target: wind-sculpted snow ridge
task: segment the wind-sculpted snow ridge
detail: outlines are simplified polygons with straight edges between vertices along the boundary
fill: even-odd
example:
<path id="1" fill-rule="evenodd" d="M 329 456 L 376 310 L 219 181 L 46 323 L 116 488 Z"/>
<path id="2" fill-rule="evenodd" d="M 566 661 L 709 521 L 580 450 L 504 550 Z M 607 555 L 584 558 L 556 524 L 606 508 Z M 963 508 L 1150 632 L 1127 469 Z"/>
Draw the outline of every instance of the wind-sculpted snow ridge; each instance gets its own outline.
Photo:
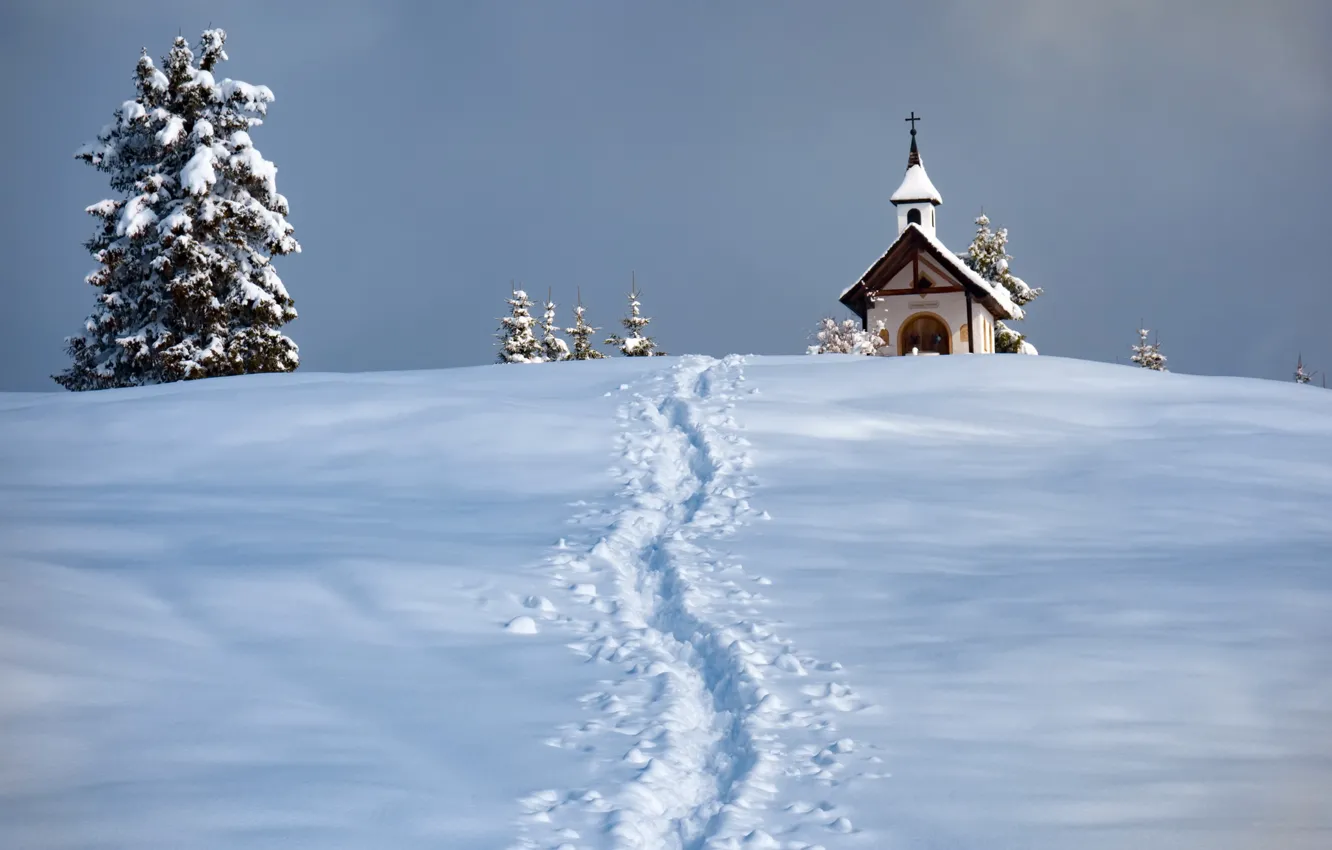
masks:
<path id="1" fill-rule="evenodd" d="M 789 836 L 809 819 L 840 833 L 853 829 L 832 804 L 793 803 L 776 812 L 780 784 L 788 777 L 831 784 L 844 755 L 855 749 L 849 740 L 828 741 L 826 746 L 793 746 L 782 731 L 799 730 L 819 741 L 835 731 L 829 711 L 863 708 L 851 690 L 836 682 L 809 683 L 793 692 L 804 706 L 791 711 L 775 691 L 780 679 L 808 677 L 808 669 L 839 670 L 802 656 L 759 617 L 763 599 L 744 585 L 767 583 L 718 550 L 717 543 L 759 512 L 751 508 L 748 445 L 731 414 L 745 381 L 742 357 L 690 357 L 655 377 L 620 410 L 623 500 L 609 527 L 579 556 L 565 548 L 552 559 L 553 580 L 586 615 L 569 621 L 580 637 L 572 646 L 589 659 L 613 665 L 617 674 L 582 701 L 597 717 L 570 728 L 550 743 L 589 754 L 596 788 L 538 792 L 521 801 L 527 814 L 522 847 L 593 847 L 632 850 L 720 850 L 743 847 L 817 847 L 772 836 L 778 821 Z M 606 516 L 593 511 L 579 519 Z"/>

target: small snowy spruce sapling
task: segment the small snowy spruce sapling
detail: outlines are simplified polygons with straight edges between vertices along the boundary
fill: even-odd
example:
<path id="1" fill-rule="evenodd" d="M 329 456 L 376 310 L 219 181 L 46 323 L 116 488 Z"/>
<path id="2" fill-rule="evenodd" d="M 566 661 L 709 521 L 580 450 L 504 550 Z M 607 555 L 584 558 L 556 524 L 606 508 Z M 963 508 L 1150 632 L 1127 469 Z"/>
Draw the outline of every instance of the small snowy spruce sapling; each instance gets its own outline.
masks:
<path id="1" fill-rule="evenodd" d="M 819 322 L 814 337 L 816 343 L 807 348 L 807 354 L 822 354 L 833 353 L 844 354 L 873 355 L 886 344 L 881 333 L 884 328 L 883 321 L 878 322 L 873 332 L 862 329 L 859 322 L 849 319 L 839 323 L 831 317 L 823 317 Z"/>
<path id="2" fill-rule="evenodd" d="M 571 359 L 576 360 L 585 360 L 604 359 L 605 355 L 594 348 L 590 338 L 598 329 L 587 324 L 584 315 L 584 308 L 581 304 L 581 294 L 579 300 L 574 309 L 575 325 L 564 330 L 574 342 L 574 346 Z"/>
<path id="3" fill-rule="evenodd" d="M 530 313 L 532 303 L 524 290 L 514 289 L 507 301 L 511 311 L 510 315 L 501 319 L 497 335 L 499 346 L 498 363 L 538 363 L 546 361 L 542 344 L 535 336 L 533 328 L 535 320 Z"/>
<path id="4" fill-rule="evenodd" d="M 547 361 L 556 362 L 570 359 L 570 353 L 567 343 L 558 336 L 559 329 L 556 325 L 556 306 L 548 292 L 548 298 L 544 305 L 544 311 L 541 326 L 542 335 L 541 340 L 542 353 Z"/>
<path id="5" fill-rule="evenodd" d="M 605 344 L 616 346 L 622 355 L 628 357 L 661 356 L 666 353 L 656 350 L 656 345 L 653 339 L 642 334 L 643 329 L 649 324 L 650 319 L 641 315 L 639 297 L 635 282 L 632 286 L 629 296 L 629 314 L 620 321 L 628 333 L 624 336 L 614 334 L 606 339 Z"/>
<path id="6" fill-rule="evenodd" d="M 1138 331 L 1139 337 L 1139 342 L 1131 347 L 1133 353 L 1130 361 L 1142 367 L 1156 371 L 1169 371 L 1166 367 L 1166 356 L 1161 353 L 1159 341 L 1148 343 L 1149 330 L 1141 327 Z"/>
<path id="7" fill-rule="evenodd" d="M 115 197 L 86 208 L 100 223 L 86 246 L 99 265 L 86 279 L 98 292 L 96 305 L 81 334 L 65 340 L 73 364 L 54 379 L 69 390 L 90 390 L 259 372 L 289 372 L 299 367 L 298 346 L 279 329 L 298 315 L 270 260 L 301 250 L 286 219 L 288 202 L 276 189 L 276 169 L 254 146 L 248 131 L 260 125 L 274 94 L 266 87 L 214 77 L 219 63 L 227 59 L 224 30 L 210 29 L 202 33 L 198 61 L 184 38 L 176 38 L 159 71 L 145 51 L 137 61 L 135 97 L 120 104 L 113 121 L 75 155 L 108 176 Z"/>
<path id="8" fill-rule="evenodd" d="M 1297 357 L 1297 366 L 1294 375 L 1294 380 L 1300 384 L 1307 384 L 1311 383 L 1313 375 L 1306 370 L 1302 362 L 1302 354 Z"/>
<path id="9" fill-rule="evenodd" d="M 1003 286 L 1012 301 L 1019 309 L 1018 320 L 1025 317 L 1024 306 L 1043 294 L 1043 289 L 1030 287 L 1021 279 L 1012 274 L 1010 270 L 1011 255 L 1006 252 L 1008 234 L 1006 229 L 991 230 L 989 218 L 982 213 L 976 220 L 977 231 L 966 254 L 960 255 L 970 268 L 985 279 Z M 995 321 L 995 352 L 1002 353 L 1038 354 L 1036 348 L 1028 342 L 1023 334 L 1010 328 L 1003 321 Z"/>

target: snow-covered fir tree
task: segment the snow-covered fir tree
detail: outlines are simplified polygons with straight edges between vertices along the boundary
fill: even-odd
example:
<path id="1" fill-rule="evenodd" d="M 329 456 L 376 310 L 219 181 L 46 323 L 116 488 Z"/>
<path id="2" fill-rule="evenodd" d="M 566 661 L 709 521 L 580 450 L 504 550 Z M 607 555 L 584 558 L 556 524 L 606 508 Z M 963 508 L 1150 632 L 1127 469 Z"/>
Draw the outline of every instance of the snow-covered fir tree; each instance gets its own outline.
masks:
<path id="1" fill-rule="evenodd" d="M 1019 319 L 1025 316 L 1024 306 L 1043 294 L 1043 289 L 1031 287 L 1010 272 L 1011 257 L 1006 250 L 1008 236 L 1007 229 L 991 230 L 990 219 L 982 213 L 976 220 L 977 231 L 966 254 L 960 255 L 971 269 L 987 280 L 1002 285 L 1018 309 Z M 1003 321 L 995 321 L 995 352 L 1002 353 L 1038 354 L 1036 348 L 1026 340 L 1025 335 L 1008 327 Z"/>
<path id="2" fill-rule="evenodd" d="M 556 306 L 548 292 L 548 298 L 544 305 L 544 311 L 541 323 L 541 343 L 543 355 L 548 362 L 555 362 L 570 359 L 570 353 L 567 343 L 558 336 L 559 329 L 556 324 Z"/>
<path id="3" fill-rule="evenodd" d="M 98 291 L 96 306 L 80 334 L 65 340 L 73 365 L 54 379 L 70 390 L 89 390 L 258 372 L 286 372 L 299 366 L 298 346 L 279 329 L 298 315 L 270 260 L 300 250 L 287 217 L 289 204 L 276 188 L 276 169 L 254 146 L 248 131 L 261 123 L 274 94 L 266 87 L 214 76 L 219 64 L 226 59 L 224 31 L 210 28 L 201 35 L 198 62 L 185 39 L 177 37 L 160 70 L 145 51 L 137 61 L 135 97 L 122 103 L 111 122 L 75 156 L 107 174 L 115 196 L 86 209 L 100 222 L 87 247 L 100 266 L 86 278 Z"/>
<path id="4" fill-rule="evenodd" d="M 602 359 L 606 356 L 594 348 L 590 338 L 598 329 L 587 324 L 584 314 L 585 309 L 581 303 L 581 294 L 574 309 L 575 325 L 570 328 L 566 328 L 565 332 L 570 336 L 574 343 L 571 359 L 578 360 L 585 360 Z"/>
<path id="5" fill-rule="evenodd" d="M 1010 353 L 1034 355 L 1038 353 L 1037 349 L 1026 339 L 1025 335 L 1009 327 L 1001 320 L 995 320 L 994 337 L 995 342 L 994 347 L 995 353 Z"/>
<path id="6" fill-rule="evenodd" d="M 1148 337 L 1151 331 L 1141 327 L 1138 331 L 1139 337 L 1139 342 L 1131 347 L 1133 354 L 1130 361 L 1144 368 L 1159 371 L 1168 371 L 1166 367 L 1166 356 L 1161 353 L 1159 341 L 1148 343 Z"/>
<path id="7" fill-rule="evenodd" d="M 872 331 L 862 330 L 860 322 L 848 318 L 840 323 L 830 317 L 823 317 L 819 322 L 814 337 L 817 342 L 807 348 L 807 354 L 824 354 L 828 353 L 874 355 L 884 344 L 881 332 L 884 326 L 882 321 L 876 323 L 876 328 Z"/>
<path id="8" fill-rule="evenodd" d="M 640 313 L 641 307 L 635 282 L 629 295 L 629 314 L 620 321 L 627 332 L 624 336 L 614 334 L 605 340 L 605 344 L 616 346 L 622 355 L 627 357 L 660 356 L 666 353 L 656 350 L 656 343 L 651 337 L 645 336 L 642 332 L 651 320 Z"/>
<path id="9" fill-rule="evenodd" d="M 499 344 L 498 363 L 537 363 L 546 362 L 545 349 L 534 333 L 535 320 L 530 311 L 532 303 L 524 290 L 514 288 L 507 302 L 510 308 L 510 315 L 500 319 L 500 326 L 497 333 Z"/>
<path id="10" fill-rule="evenodd" d="M 1302 361 L 1302 354 L 1297 357 L 1297 366 L 1294 375 L 1294 380 L 1300 384 L 1310 384 L 1313 376 L 1304 367 Z"/>

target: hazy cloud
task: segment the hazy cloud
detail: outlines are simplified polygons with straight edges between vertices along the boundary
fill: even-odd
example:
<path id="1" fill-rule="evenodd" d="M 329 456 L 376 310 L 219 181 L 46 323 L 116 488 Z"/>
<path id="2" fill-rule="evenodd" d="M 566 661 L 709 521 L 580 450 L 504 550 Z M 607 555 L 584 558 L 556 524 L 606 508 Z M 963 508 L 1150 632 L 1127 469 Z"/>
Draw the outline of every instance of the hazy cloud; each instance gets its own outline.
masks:
<path id="1" fill-rule="evenodd" d="M 1066 84 L 1070 74 L 1083 84 L 1101 81 L 1120 86 L 1126 81 L 1176 92 L 1180 81 L 1200 83 L 1220 92 L 1237 94 L 1246 109 L 1269 107 L 1270 116 L 1300 121 L 1332 111 L 1332 60 L 1327 43 L 1332 21 L 1332 5 L 1320 0 L 1170 0 L 1015 0 L 1009 3 L 957 3 L 953 10 L 956 19 L 968 26 L 989 58 L 1037 86 Z"/>

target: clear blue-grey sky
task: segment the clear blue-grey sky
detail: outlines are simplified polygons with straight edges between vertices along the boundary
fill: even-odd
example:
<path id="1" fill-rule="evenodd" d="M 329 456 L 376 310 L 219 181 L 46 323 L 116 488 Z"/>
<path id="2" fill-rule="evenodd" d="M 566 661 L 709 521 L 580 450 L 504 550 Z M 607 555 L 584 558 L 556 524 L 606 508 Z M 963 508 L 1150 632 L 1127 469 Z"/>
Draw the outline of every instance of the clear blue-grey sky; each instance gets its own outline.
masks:
<path id="1" fill-rule="evenodd" d="M 1014 272 L 1046 290 L 1023 328 L 1042 353 L 1106 361 L 1126 358 L 1140 317 L 1156 331 L 1175 371 L 1289 379 L 1298 352 L 1314 369 L 1332 369 L 1332 293 L 1326 201 L 1332 189 L 1332 5 L 1322 0 L 1047 0 L 906 2 L 396 2 L 389 0 L 75 2 L 71 0 L 7 0 L 0 9 L 0 257 L 0 390 L 57 390 L 49 375 L 67 365 L 62 342 L 91 311 L 94 292 L 82 279 L 94 264 L 82 247 L 94 224 L 82 209 L 110 194 L 104 176 L 71 158 L 133 93 L 132 72 L 141 45 L 160 58 L 179 30 L 194 42 L 209 23 L 229 32 L 223 75 L 271 87 L 277 98 L 254 143 L 274 163 L 304 253 L 277 261 L 301 317 L 287 329 L 301 346 L 303 369 L 347 371 L 429 368 L 492 362 L 494 328 L 512 279 L 567 306 L 579 286 L 593 322 L 609 329 L 620 315 L 632 269 L 660 344 L 671 353 L 799 353 L 818 316 L 842 310 L 835 299 L 893 240 L 896 224 L 888 199 L 905 169 L 908 112 L 918 112 L 923 160 L 941 193 L 940 236 L 957 251 L 966 248 L 980 207 L 1009 232 Z"/>

